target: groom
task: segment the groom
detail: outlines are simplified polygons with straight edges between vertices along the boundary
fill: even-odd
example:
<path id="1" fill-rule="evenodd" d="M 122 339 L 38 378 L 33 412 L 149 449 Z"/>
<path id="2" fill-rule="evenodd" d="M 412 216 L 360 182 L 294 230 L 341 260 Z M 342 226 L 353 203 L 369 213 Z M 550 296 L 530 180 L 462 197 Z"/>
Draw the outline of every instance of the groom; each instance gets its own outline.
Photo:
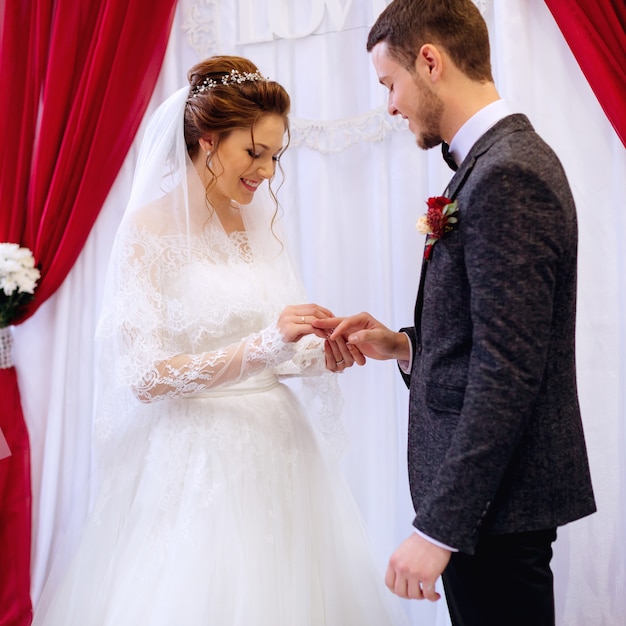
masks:
<path id="1" fill-rule="evenodd" d="M 420 148 L 429 149 L 443 143 L 455 172 L 443 197 L 435 200 L 421 224 L 427 239 L 413 326 L 396 333 L 367 314 L 315 323 L 335 338 L 343 334 L 354 348 L 355 359 L 397 359 L 410 392 L 408 458 L 415 530 L 390 557 L 386 585 L 401 597 L 436 600 L 435 583 L 441 574 L 453 626 L 551 626 L 555 623 L 551 562 L 557 527 L 596 511 L 577 397 L 574 346 L 577 254 L 577 226 L 574 202 L 561 163 L 522 114 L 512 114 L 497 92 L 491 74 L 487 26 L 471 0 L 395 0 L 383 11 L 369 33 L 367 47 L 381 83 L 388 89 L 388 111 L 406 118 Z"/>

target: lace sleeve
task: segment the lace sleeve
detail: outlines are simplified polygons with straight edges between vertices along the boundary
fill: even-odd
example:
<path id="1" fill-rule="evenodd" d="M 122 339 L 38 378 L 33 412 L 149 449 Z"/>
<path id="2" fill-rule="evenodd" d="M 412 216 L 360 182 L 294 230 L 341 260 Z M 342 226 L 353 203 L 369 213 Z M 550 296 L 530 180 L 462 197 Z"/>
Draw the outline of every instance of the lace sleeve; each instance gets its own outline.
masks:
<path id="1" fill-rule="evenodd" d="M 295 343 L 286 343 L 275 324 L 267 328 L 223 349 L 196 355 L 189 354 L 179 355 L 158 362 L 132 387 L 135 394 L 142 402 L 149 402 L 167 397 L 186 396 L 193 395 L 218 385 L 235 384 L 267 368 L 272 368 L 279 377 L 308 376 L 318 376 L 326 372 L 325 359 L 322 340 L 316 337 L 306 337 Z"/>
<path id="2" fill-rule="evenodd" d="M 293 355 L 290 359 L 279 364 L 274 368 L 277 375 L 283 377 L 306 376 L 317 376 L 327 372 L 324 349 L 324 339 L 311 335 L 302 338 L 296 343 Z"/>
<path id="3" fill-rule="evenodd" d="M 260 332 L 252 334 L 238 342 L 221 349 L 197 354 L 179 354 L 166 359 L 156 361 L 152 367 L 132 385 L 133 393 L 143 402 L 150 402 L 165 398 L 191 396 L 219 385 L 233 384 L 242 381 L 266 368 L 276 366 L 287 360 L 291 359 L 295 351 L 294 344 L 285 342 L 275 324 Z"/>

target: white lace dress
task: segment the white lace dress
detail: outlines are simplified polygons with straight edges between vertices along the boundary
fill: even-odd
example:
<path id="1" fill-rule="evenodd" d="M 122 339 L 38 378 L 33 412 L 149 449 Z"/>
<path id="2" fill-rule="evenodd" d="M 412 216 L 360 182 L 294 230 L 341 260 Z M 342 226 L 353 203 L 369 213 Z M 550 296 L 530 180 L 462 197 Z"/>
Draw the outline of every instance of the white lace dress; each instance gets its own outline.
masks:
<path id="1" fill-rule="evenodd" d="M 49 587 L 36 613 L 35 625 L 66 626 L 383 626 L 403 623 L 383 582 L 384 572 L 373 567 L 358 512 L 334 458 L 313 430 L 302 404 L 281 380 L 282 375 L 319 374 L 324 370 L 324 355 L 317 340 L 285 345 L 272 322 L 293 295 L 293 282 L 286 265 L 256 257 L 245 234 L 228 235 L 210 224 L 192 242 L 142 227 L 123 245 L 118 307 L 103 321 L 102 339 L 118 359 L 104 364 L 107 376 L 96 427 L 101 450 L 102 480 L 93 513 L 71 563 L 59 581 Z"/>

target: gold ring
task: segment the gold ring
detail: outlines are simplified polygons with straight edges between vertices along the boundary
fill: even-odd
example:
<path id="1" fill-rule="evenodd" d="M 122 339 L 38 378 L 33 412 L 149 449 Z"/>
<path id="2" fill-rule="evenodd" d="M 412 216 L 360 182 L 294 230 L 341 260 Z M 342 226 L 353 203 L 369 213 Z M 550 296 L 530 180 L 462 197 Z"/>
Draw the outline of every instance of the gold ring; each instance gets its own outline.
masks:
<path id="1" fill-rule="evenodd" d="M 342 360 L 336 361 L 336 365 L 338 365 L 343 364 L 345 360 L 344 359 L 340 359 Z"/>
<path id="2" fill-rule="evenodd" d="M 305 315 L 301 316 L 301 323 L 304 324 L 305 322 L 305 316 L 303 316 Z"/>

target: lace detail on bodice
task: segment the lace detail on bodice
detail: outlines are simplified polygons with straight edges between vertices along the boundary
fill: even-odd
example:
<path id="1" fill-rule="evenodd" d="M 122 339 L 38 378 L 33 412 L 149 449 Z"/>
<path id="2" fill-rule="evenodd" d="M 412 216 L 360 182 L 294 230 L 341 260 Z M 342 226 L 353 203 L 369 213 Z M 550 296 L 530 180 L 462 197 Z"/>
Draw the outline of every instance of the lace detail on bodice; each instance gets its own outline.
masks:
<path id="1" fill-rule="evenodd" d="M 242 260 L 249 263 L 253 260 L 252 252 L 247 233 L 244 231 L 233 231 L 229 236 L 230 241 L 238 250 Z"/>
<path id="2" fill-rule="evenodd" d="M 284 365 L 282 376 L 324 371 L 321 341 L 308 339 L 299 345 L 285 343 L 275 323 L 280 311 L 297 297 L 293 283 L 280 278 L 286 276 L 277 259 L 264 259 L 254 255 L 246 232 L 228 234 L 213 228 L 209 222 L 196 237 L 183 237 L 138 227 L 121 245 L 124 262 L 120 264 L 118 282 L 120 292 L 115 308 L 102 324 L 100 335 L 118 341 L 120 346 L 118 361 L 112 365 L 119 386 L 126 385 L 141 402 L 196 395 L 215 387 L 233 385 L 265 369 Z"/>

